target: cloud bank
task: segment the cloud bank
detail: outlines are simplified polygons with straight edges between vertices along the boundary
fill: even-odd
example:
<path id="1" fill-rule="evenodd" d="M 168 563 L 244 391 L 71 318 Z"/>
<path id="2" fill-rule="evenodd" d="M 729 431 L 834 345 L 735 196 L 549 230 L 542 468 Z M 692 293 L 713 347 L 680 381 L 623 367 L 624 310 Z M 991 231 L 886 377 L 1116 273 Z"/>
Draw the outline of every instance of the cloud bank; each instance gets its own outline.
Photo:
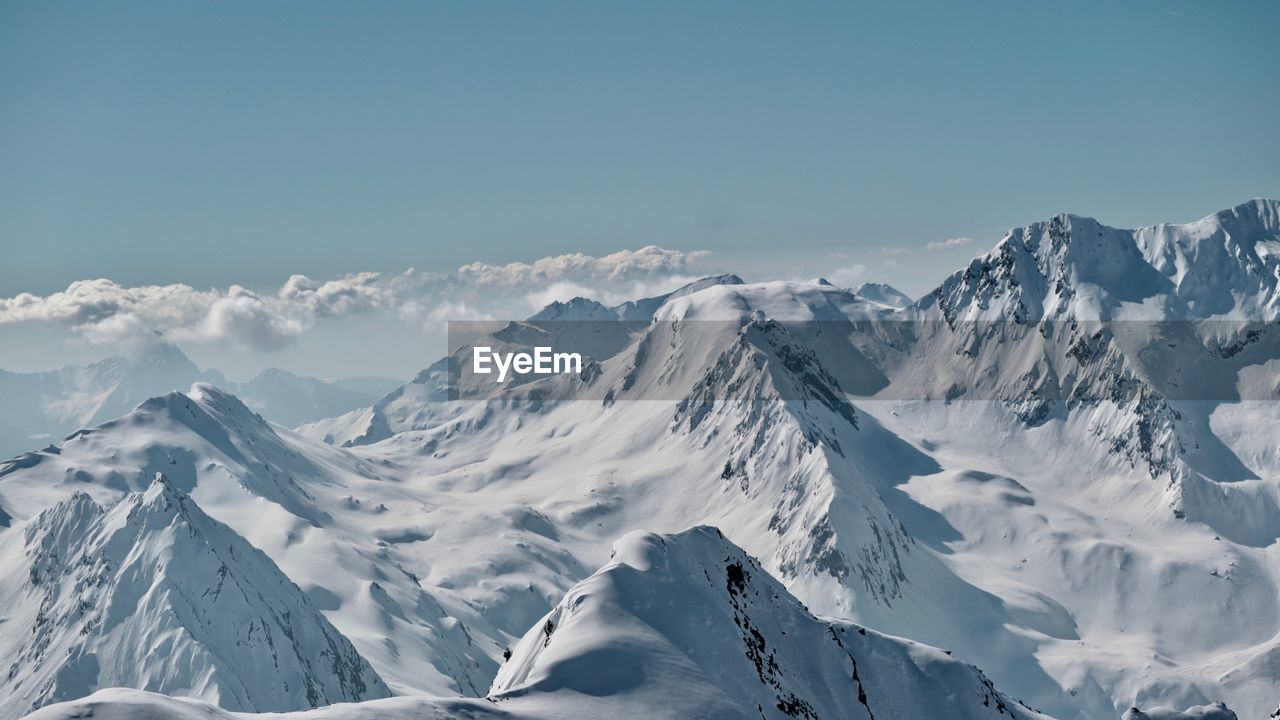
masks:
<path id="1" fill-rule="evenodd" d="M 534 262 L 499 265 L 472 262 L 453 273 L 429 273 L 411 269 L 392 277 L 364 271 L 322 281 L 294 274 L 275 293 L 258 293 L 238 285 L 202 290 L 183 284 L 125 287 L 105 278 L 72 282 L 66 290 L 43 296 L 27 293 L 0 299 L 0 324 L 41 323 L 66 327 L 89 343 L 115 345 L 152 341 L 159 333 L 174 341 L 228 344 L 247 350 L 270 351 L 288 346 L 319 321 L 330 318 L 385 314 L 438 327 L 448 320 L 524 316 L 553 301 L 582 295 L 610 303 L 665 292 L 708 272 L 709 253 L 678 251 L 651 246 L 597 257 L 576 253 L 543 258 Z"/>
<path id="2" fill-rule="evenodd" d="M 965 246 L 971 244 L 975 240 L 971 237 L 957 237 L 940 241 L 936 241 L 927 243 L 926 249 L 931 251 L 944 250 Z"/>

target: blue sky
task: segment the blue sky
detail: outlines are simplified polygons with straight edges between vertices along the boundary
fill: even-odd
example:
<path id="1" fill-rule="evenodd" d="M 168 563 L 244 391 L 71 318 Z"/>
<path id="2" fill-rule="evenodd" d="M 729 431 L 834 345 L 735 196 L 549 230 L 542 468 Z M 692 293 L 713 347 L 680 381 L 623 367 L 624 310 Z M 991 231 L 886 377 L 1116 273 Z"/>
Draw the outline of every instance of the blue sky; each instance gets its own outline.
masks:
<path id="1" fill-rule="evenodd" d="M 998 238 L 1002 229 L 1068 210 L 1122 226 L 1190 220 L 1253 197 L 1280 195 L 1280 54 L 1275 41 L 1280 3 L 1199 1 L 806 3 L 424 2 L 169 2 L 8 2 L 0 9 L 0 297 L 60 290 L 76 279 L 107 277 L 125 286 L 156 283 L 276 288 L 293 272 L 321 278 L 357 271 L 451 270 L 464 263 L 525 261 L 566 252 L 598 254 L 647 245 L 712 251 L 719 265 L 751 275 L 815 272 L 838 261 L 864 265 L 868 275 L 919 293 Z M 921 252 L 910 264 L 885 260 L 890 246 Z M 924 246 L 956 236 L 977 240 L 928 252 Z"/>

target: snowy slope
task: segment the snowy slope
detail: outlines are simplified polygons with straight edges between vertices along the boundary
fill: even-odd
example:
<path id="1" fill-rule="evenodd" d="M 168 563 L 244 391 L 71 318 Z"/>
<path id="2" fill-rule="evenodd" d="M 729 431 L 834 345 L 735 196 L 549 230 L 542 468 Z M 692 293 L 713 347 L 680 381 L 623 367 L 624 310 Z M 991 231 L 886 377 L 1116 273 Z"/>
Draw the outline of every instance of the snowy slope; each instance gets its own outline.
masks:
<path id="1" fill-rule="evenodd" d="M 1167 405 L 1154 401 L 1140 353 L 1084 332 L 1044 338 L 1035 325 L 989 325 L 979 333 L 953 333 L 944 322 L 907 322 L 835 287 L 807 284 L 765 283 L 711 288 L 667 303 L 633 345 L 606 361 L 581 402 L 557 404 L 521 403 L 532 384 L 490 402 L 418 404 L 414 427 L 359 451 L 371 459 L 397 463 L 441 492 L 434 501 L 452 508 L 424 519 L 438 534 L 413 550 L 434 569 L 428 581 L 480 588 L 486 607 L 531 609 L 522 590 L 529 559 L 495 546 L 484 552 L 486 572 L 445 554 L 449 545 L 490 532 L 497 518 L 480 509 L 506 504 L 533 508 L 544 530 L 519 541 L 564 547 L 585 566 L 598 562 L 592 543 L 646 525 L 668 532 L 700 521 L 721 527 L 816 610 L 951 648 L 1033 703 L 1064 717 L 1116 716 L 1131 704 L 1189 706 L 1223 698 L 1254 711 L 1273 704 L 1264 679 L 1276 644 L 1274 559 L 1252 547 L 1278 515 L 1268 510 L 1275 483 L 1232 483 L 1227 491 L 1254 498 L 1251 512 L 1206 530 L 1168 483 L 1168 468 L 1187 459 L 1217 463 L 1205 435 L 1190 435 L 1183 453 L 1172 441 L 1183 428 L 1158 424 Z M 1205 626 L 1198 613 L 1181 609 L 1175 598 L 1190 595 L 1241 620 Z M 934 381 L 947 383 L 919 407 L 892 395 L 909 382 L 907 398 Z M 1036 418 L 1036 393 L 1048 387 L 1061 408 Z M 1178 412 L 1209 430 L 1218 411 Z M 534 587 L 555 587 L 564 576 L 539 571 Z M 846 392 L 875 399 L 825 403 L 821 398 Z M 973 387 L 973 402 L 957 402 L 948 389 Z M 1131 584 L 1130 599 L 1098 601 Z M 1098 349 L 1085 355 L 1081 337 Z"/>
<path id="2" fill-rule="evenodd" d="M 1197 706 L 1181 711 L 1165 708 L 1154 708 L 1144 711 L 1137 708 L 1132 708 L 1124 714 L 1122 720 L 1239 720 L 1238 716 L 1222 703 L 1215 703 L 1209 706 Z"/>
<path id="3" fill-rule="evenodd" d="M 632 342 L 667 301 L 687 296 L 712 287 L 742 285 L 743 281 L 735 275 L 719 275 L 699 279 L 670 293 L 608 307 L 596 301 L 582 297 L 551 303 L 525 321 L 499 325 L 483 336 L 485 344 L 501 350 L 519 345 L 522 349 L 539 345 L 552 346 L 562 351 L 580 352 L 587 358 L 603 361 L 617 354 Z M 449 398 L 450 389 L 459 390 L 458 376 L 450 376 L 450 368 L 467 368 L 470 348 L 482 341 L 476 340 L 456 349 L 449 358 L 443 358 L 422 371 L 408 383 L 390 392 L 371 406 L 303 425 L 297 429 L 302 435 L 343 447 L 363 445 L 384 440 L 400 432 L 425 429 L 454 416 L 456 409 L 439 407 Z"/>
<path id="4" fill-rule="evenodd" d="M 334 707 L 285 717 L 342 719 L 407 717 L 582 718 L 614 717 L 755 719 L 760 718 L 873 718 L 904 720 L 929 717 L 966 718 L 1044 718 L 997 690 L 980 672 L 937 649 L 874 633 L 858 626 L 816 619 L 756 562 L 712 528 L 700 527 L 671 536 L 635 532 L 616 543 L 610 563 L 576 586 L 518 642 L 485 701 L 461 702 L 435 698 L 407 698 Z M 95 718 L 137 717 L 145 710 L 152 718 L 231 717 L 211 707 L 137 693 L 111 691 L 77 702 L 51 707 L 30 717 L 42 720 L 73 717 L 91 709 Z"/>
<path id="5" fill-rule="evenodd" d="M 1163 500 L 1167 513 L 1208 523 L 1222 533 L 1252 544 L 1277 538 L 1275 514 L 1254 508 L 1280 509 L 1274 489 L 1234 481 L 1258 478 L 1227 451 L 1211 429 L 1209 417 L 1222 402 L 1278 400 L 1274 373 L 1280 354 L 1280 334 L 1274 324 L 1280 261 L 1273 249 L 1280 245 L 1280 203 L 1256 200 L 1185 225 L 1161 225 L 1132 231 L 1109 228 L 1087 218 L 1066 214 L 1010 232 L 994 249 L 948 279 L 915 307 L 903 331 L 905 350 L 889 350 L 875 339 L 857 345 L 873 355 L 892 381 L 879 398 L 999 401 L 1032 428 L 1051 420 L 1072 423 L 1120 461 L 1168 484 Z"/>
<path id="6" fill-rule="evenodd" d="M 632 533 L 616 543 L 610 563 L 572 589 L 558 606 L 524 636 L 495 681 L 493 691 L 500 703 L 528 700 L 564 704 L 563 716 L 587 716 L 606 697 L 612 716 L 690 718 L 1016 718 L 1042 717 L 995 689 L 977 669 L 954 660 L 941 650 L 874 633 L 857 626 L 816 619 L 754 560 L 712 528 L 700 527 L 674 535 Z"/>
<path id="7" fill-rule="evenodd" d="M 1010 231 L 994 250 L 973 260 L 967 268 L 951 276 L 919 305 L 937 308 L 949 322 L 984 319 L 1030 321 L 1045 319 L 1108 320 L 1129 317 L 1147 320 L 1274 319 L 1280 311 L 1276 296 L 1280 267 L 1280 201 L 1258 199 L 1184 225 L 1161 225 L 1134 230 L 1113 229 L 1088 218 L 1067 214 Z"/>
<path id="8" fill-rule="evenodd" d="M 893 398 L 862 402 L 875 419 L 859 419 L 863 433 L 837 423 L 806 423 L 805 412 L 761 410 L 789 405 L 829 412 L 784 381 L 766 401 L 749 381 L 777 382 L 748 369 L 770 358 L 741 348 L 736 332 L 759 309 L 769 318 L 846 329 L 871 368 L 830 338 L 800 337 L 842 389 L 862 394 L 877 369 L 891 382 L 914 381 L 882 346 L 879 355 L 860 343 L 902 339 L 900 332 L 848 294 L 826 286 L 767 284 L 713 288 L 670 303 L 657 314 L 658 323 L 630 349 L 605 363 L 596 387 L 618 388 L 609 408 L 464 405 L 370 449 L 377 457 L 402 457 L 414 447 L 430 451 L 413 463 L 444 487 L 464 487 L 482 497 L 537 504 L 565 545 L 591 525 L 623 532 L 654 516 L 673 523 L 714 522 L 756 554 L 808 602 L 821 610 L 954 648 L 1032 701 L 1065 716 L 1118 713 L 1134 702 L 1188 706 L 1224 698 L 1255 711 L 1273 704 L 1264 680 L 1275 646 L 1273 615 L 1277 584 L 1267 550 L 1276 488 L 1259 465 L 1242 483 L 1221 460 L 1235 453 L 1206 434 L 1223 410 L 1174 408 L 1151 393 L 1150 371 L 1122 337 L 1083 353 L 1082 333 L 1046 339 L 1033 326 L 1006 324 L 983 335 L 932 338 L 919 370 L 933 378 L 995 367 L 994 379 L 969 403 L 895 408 Z M 1191 462 L 1220 475 L 1198 504 L 1185 502 L 1181 486 L 1167 485 L 1173 464 Z M 1034 391 L 1042 388 L 1056 362 L 1058 397 L 1083 411 L 1036 417 Z M 1180 610 L 1176 596 L 1200 596 L 1205 607 L 1230 608 L 1247 620 L 1204 627 L 1197 613 Z M 1134 600 L 1098 606 L 1098 598 L 1126 585 L 1133 562 L 1146 566 Z M 1171 409 L 1199 425 L 1179 449 L 1176 439 L 1186 428 L 1158 423 Z M 864 540 L 872 519 L 880 532 L 902 526 L 912 542 Z M 1028 538 L 1034 538 L 1045 570 L 1027 576 Z M 976 339 L 992 361 L 986 366 L 957 351 Z M 991 437 L 1026 439 L 1022 442 L 992 457 Z M 991 518 L 1011 518 L 1027 526 L 1015 532 L 990 527 Z M 1267 354 L 1255 343 L 1258 356 L 1224 370 L 1243 373 Z M 1204 521 L 1203 507 L 1218 512 L 1211 531 L 1185 521 Z M 816 438 L 822 453 L 810 456 L 790 450 Z M 1008 561 L 996 569 L 976 566 L 994 554 Z M 677 333 L 672 326 L 703 321 L 703 330 Z M 967 449 L 958 456 L 938 451 L 952 442 Z M 674 406 L 630 401 L 655 397 L 670 399 Z M 788 526 L 815 530 L 811 536 L 788 535 Z M 1113 507 L 1133 508 L 1132 516 L 1116 516 Z M 1106 273 L 1092 269 L 1084 275 L 1103 281 Z M 479 577 L 449 573 L 449 582 Z M 835 518 L 829 536 L 823 514 Z M 912 477 L 937 478 L 919 486 Z M 666 484 L 664 472 L 683 481 Z"/>
<path id="9" fill-rule="evenodd" d="M 1275 319 L 1280 310 L 1280 201 L 1256 199 L 1185 225 L 1164 224 L 1136 230 L 1135 240 L 1145 260 L 1172 283 L 1180 318 L 1208 318 Z"/>
<path id="10" fill-rule="evenodd" d="M 434 712 L 555 716 L 566 707 L 610 710 L 586 690 L 607 687 L 621 708 L 662 693 L 620 683 L 588 648 L 612 626 L 598 618 L 662 624 L 659 601 L 621 580 L 655 553 L 635 536 L 618 547 L 623 562 L 586 581 L 596 597 L 623 586 L 564 648 L 573 613 L 563 594 L 609 560 L 602 547 L 635 529 L 672 533 L 700 524 L 715 525 L 815 613 L 946 648 L 958 662 L 979 665 L 996 685 L 1061 719 L 1117 718 L 1130 708 L 1176 707 L 1204 715 L 1221 699 L 1244 717 L 1265 717 L 1276 709 L 1280 627 L 1280 455 L 1269 429 L 1280 422 L 1280 334 L 1275 334 L 1276 202 L 1259 200 L 1187 225 L 1121 230 L 1069 214 L 1017 230 L 921 302 L 903 309 L 822 283 L 718 283 L 663 300 L 580 376 L 545 378 L 498 388 L 463 384 L 471 395 L 451 402 L 449 365 L 440 362 L 372 407 L 290 433 L 263 422 L 229 396 L 205 387 L 169 399 L 0 469 L 0 505 L 20 523 L 77 488 L 108 502 L 160 470 L 189 485 L 200 505 L 271 555 L 397 692 L 480 695 L 497 673 L 499 705 L 417 700 Z M 684 647 L 693 639 L 673 626 L 643 648 L 662 655 L 665 642 L 684 654 L 682 678 L 711 709 L 724 696 L 768 702 L 820 694 L 806 677 L 752 673 L 747 685 L 715 649 Z M 550 310 L 556 319 L 501 326 L 512 346 L 621 311 L 582 299 Z M 773 635 L 751 608 L 750 619 L 771 649 L 790 642 Z M 548 644 L 529 646 L 549 616 L 557 628 Z M 637 637 L 615 637 L 601 653 L 629 652 Z M 562 674 L 560 661 L 585 663 L 598 674 Z M 628 604 L 630 594 L 651 599 L 654 607 Z M 805 700 L 839 715 L 846 707 Z"/>
<path id="11" fill-rule="evenodd" d="M 430 539 L 404 547 L 430 569 L 423 582 L 469 590 L 494 625 L 515 613 L 527 624 L 547 609 L 542 598 L 571 580 L 574 566 L 599 564 L 598 545 L 627 531 L 648 526 L 666 532 L 705 522 L 722 528 L 822 613 L 896 623 L 895 631 L 924 630 L 949 647 L 986 637 L 982 658 L 998 675 L 1023 677 L 1027 700 L 1067 705 L 1066 694 L 1038 670 L 1022 670 L 1036 645 L 1003 628 L 1010 618 L 989 596 L 959 580 L 908 535 L 882 498 L 884 490 L 914 474 L 936 472 L 937 466 L 924 454 L 886 431 L 843 399 L 844 380 L 826 368 L 817 347 L 840 340 L 833 332 L 818 338 L 792 334 L 790 322 L 881 313 L 836 287 L 774 283 L 713 288 L 669 302 L 637 342 L 606 362 L 585 390 L 589 399 L 565 403 L 518 402 L 539 386 L 565 382 L 553 377 L 513 389 L 510 398 L 437 404 L 422 411 L 423 426 L 355 450 L 372 462 L 400 465 L 394 472 L 422 490 L 432 511 L 403 518 L 429 530 Z M 840 366 L 852 383 L 864 382 L 848 361 L 853 353 L 846 343 Z M 496 535 L 516 540 L 516 546 L 478 540 Z M 452 549 L 463 545 L 479 557 L 458 558 Z M 562 560 L 555 548 L 567 550 L 576 563 Z M 399 509 L 391 505 L 390 518 L 399 522 Z"/>
<path id="12" fill-rule="evenodd" d="M 209 518 L 186 494 L 160 475 L 145 492 L 129 494 L 107 511 L 84 494 L 74 495 L 3 536 L 0 558 L 7 581 L 0 593 L 7 617 L 0 652 L 10 663 L 2 683 L 0 716 L 12 717 L 47 703 L 82 697 L 101 687 L 125 686 L 206 699 L 233 710 L 288 710 L 388 696 L 388 687 L 293 583 L 264 555 L 229 528 Z"/>
<path id="13" fill-rule="evenodd" d="M 266 552 L 352 642 L 393 688 L 442 693 L 478 693 L 490 680 L 505 634 L 485 626 L 464 599 L 450 598 L 447 589 L 425 589 L 400 556 L 399 545 L 415 536 L 387 521 L 389 503 L 420 510 L 422 501 L 385 482 L 371 463 L 324 444 L 310 442 L 263 420 L 230 394 L 208 385 L 196 385 L 187 393 L 171 393 L 153 398 L 118 420 L 79 432 L 59 445 L 0 464 L 0 503 L 16 518 L 24 520 L 80 490 L 102 504 L 114 503 L 125 493 L 147 490 L 156 474 L 163 473 L 175 487 L 191 494 L 204 510 Z M 485 634 L 494 637 L 482 647 L 477 644 Z"/>

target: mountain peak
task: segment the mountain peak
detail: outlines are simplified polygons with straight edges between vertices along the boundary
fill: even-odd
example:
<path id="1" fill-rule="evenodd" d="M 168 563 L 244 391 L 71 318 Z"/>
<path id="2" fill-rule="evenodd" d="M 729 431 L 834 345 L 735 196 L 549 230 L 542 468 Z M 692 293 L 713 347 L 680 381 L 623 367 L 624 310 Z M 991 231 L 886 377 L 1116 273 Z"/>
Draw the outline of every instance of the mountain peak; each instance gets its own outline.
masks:
<path id="1" fill-rule="evenodd" d="M 728 285 L 742 285 L 744 280 L 734 274 L 722 274 L 700 278 L 686 284 L 671 292 L 648 298 L 623 303 L 613 308 L 620 320 L 648 322 L 663 305 L 675 299 L 684 297 L 712 287 Z"/>
<path id="2" fill-rule="evenodd" d="M 214 385 L 203 382 L 195 382 L 185 392 L 174 390 L 148 398 L 136 407 L 135 412 L 147 414 L 162 414 L 180 422 L 198 431 L 213 419 L 233 424 L 239 428 L 254 427 L 274 434 L 266 420 L 249 408 L 235 395 Z M 108 424 L 128 420 L 134 413 L 130 414 Z M 80 435 L 90 431 L 80 431 Z"/>
<path id="3" fill-rule="evenodd" d="M 1083 216 L 1067 213 L 1008 232 L 996 247 L 944 281 L 923 306 L 938 306 L 949 323 L 957 320 L 1000 319 L 1034 323 L 1044 319 L 1105 320 L 1137 313 L 1146 320 L 1188 320 L 1213 318 L 1270 319 L 1280 312 L 1280 251 L 1280 207 L 1272 200 L 1255 200 L 1184 225 L 1165 224 L 1132 230 L 1115 229 Z"/>
<path id="4" fill-rule="evenodd" d="M 996 690 L 980 672 L 933 648 L 877 634 L 860 626 L 817 619 L 753 558 L 713 527 L 699 526 L 667 536 L 637 530 L 615 542 L 610 563 L 568 591 L 563 600 L 522 638 L 494 681 L 490 695 L 497 700 L 597 698 L 609 703 L 611 716 L 642 717 L 680 697 L 682 717 L 820 718 L 935 717 L 943 703 L 948 717 L 967 720 L 1026 719 L 1042 717 Z"/>
<path id="5" fill-rule="evenodd" d="M 873 282 L 864 282 L 851 290 L 857 296 L 875 303 L 898 309 L 908 308 L 913 302 L 912 298 L 889 284 Z"/>
<path id="6" fill-rule="evenodd" d="M 1253 226 L 1266 232 L 1275 233 L 1280 232 L 1280 200 L 1264 198 L 1254 198 L 1231 208 L 1225 209 L 1207 217 L 1205 220 L 1212 218 L 1224 225 L 1231 225 L 1240 224 Z"/>
<path id="7" fill-rule="evenodd" d="M 529 321 L 611 321 L 619 319 L 615 311 L 594 300 L 579 296 L 566 301 L 555 301 L 549 304 L 537 313 L 529 317 Z"/>
<path id="8" fill-rule="evenodd" d="M 42 511 L 25 527 L 24 538 L 27 545 L 32 545 L 38 542 L 44 545 L 65 548 L 73 547 L 73 539 L 83 536 L 89 524 L 103 514 L 104 509 L 85 492 L 77 490 L 61 501 Z"/>
<path id="9" fill-rule="evenodd" d="M 178 487 L 162 472 L 156 472 L 150 484 L 141 494 L 136 496 L 140 506 L 151 510 L 165 512 L 175 507 L 180 512 L 183 505 L 188 499 L 188 494 Z"/>
<path id="10" fill-rule="evenodd" d="M 28 632 L 12 634 L 19 644 L 4 648 L 14 659 L 14 670 L 0 681 L 0 715 L 13 716 L 55 701 L 83 696 L 103 687 L 124 686 L 202 698 L 234 710 L 287 710 L 388 696 L 388 688 L 350 644 L 263 552 L 211 517 L 163 475 L 159 474 L 145 491 L 128 494 L 107 511 L 80 492 L 37 516 L 24 530 L 21 551 L 0 547 L 0 569 L 5 577 L 26 578 L 28 583 L 9 596 L 11 621 L 32 623 Z"/>
<path id="11" fill-rule="evenodd" d="M 134 364 L 154 367 L 171 366 L 178 366 L 198 370 L 195 365 L 184 352 L 173 343 L 161 340 L 148 345 L 144 351 L 133 360 Z"/>
<path id="12" fill-rule="evenodd" d="M 687 292 L 695 292 L 703 288 L 715 285 L 741 285 L 746 283 L 739 275 L 731 273 L 725 273 L 701 278 L 685 285 L 675 291 L 676 293 Z"/>
<path id="13" fill-rule="evenodd" d="M 254 379 L 256 381 L 278 381 L 282 380 L 289 381 L 300 379 L 299 375 L 284 369 L 276 367 L 270 367 L 261 371 Z"/>

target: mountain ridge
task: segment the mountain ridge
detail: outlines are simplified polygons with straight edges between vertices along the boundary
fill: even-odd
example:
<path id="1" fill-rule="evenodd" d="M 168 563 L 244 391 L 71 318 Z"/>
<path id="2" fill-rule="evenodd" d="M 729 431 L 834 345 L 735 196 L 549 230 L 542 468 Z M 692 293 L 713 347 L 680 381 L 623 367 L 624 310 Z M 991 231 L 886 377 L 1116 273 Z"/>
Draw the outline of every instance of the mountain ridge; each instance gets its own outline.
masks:
<path id="1" fill-rule="evenodd" d="M 78 429 L 90 427 L 125 415 L 146 399 L 170 391 L 183 390 L 200 381 L 230 389 L 255 410 L 288 427 L 336 415 L 372 402 L 377 396 L 321 380 L 298 375 L 276 368 L 269 368 L 245 383 L 231 382 L 219 370 L 200 370 L 176 345 L 158 340 L 143 353 L 132 357 L 112 357 L 83 366 L 66 366 L 57 370 L 38 373 L 16 373 L 0 370 L 0 457 L 9 457 L 54 441 Z"/>
<path id="2" fill-rule="evenodd" d="M 178 427 L 187 408 L 179 396 L 5 467 L 0 476 L 4 507 L 26 519 L 38 493 L 129 485 L 141 469 L 191 468 L 198 499 L 270 552 L 398 690 L 480 694 L 494 672 L 506 679 L 500 653 L 527 627 L 545 651 L 566 639 L 564 594 L 608 562 L 601 545 L 641 528 L 671 535 L 696 524 L 718 526 L 816 613 L 952 649 L 956 659 L 981 666 L 995 684 L 1065 720 L 1117 717 L 1130 707 L 1204 707 L 1221 698 L 1250 717 L 1272 710 L 1280 584 L 1269 549 L 1278 535 L 1280 458 L 1257 429 L 1280 420 L 1273 404 L 1238 402 L 1250 382 L 1261 391 L 1280 348 L 1267 333 L 1213 336 L 1220 315 L 1170 321 L 1189 296 L 1220 298 L 1178 269 L 1178 256 L 1157 268 L 1135 234 L 1067 215 L 1010 233 L 1003 245 L 975 261 L 981 272 L 953 276 L 949 319 L 934 299 L 895 309 L 826 283 L 718 283 L 664 302 L 579 376 L 543 378 L 450 400 L 451 367 L 443 360 L 391 395 L 394 406 L 328 426 L 329 445 L 267 425 L 201 387 L 186 396 L 205 417 L 194 435 Z M 1250 224 L 1244 219 L 1166 231 L 1187 258 L 1207 258 Z M 776 694 L 756 699 L 762 708 L 821 706 L 803 679 L 762 671 L 749 674 Z M 298 483 L 303 511 L 283 513 L 257 484 L 271 479 L 219 448 L 224 430 L 236 452 L 277 467 L 278 488 Z M 503 323 L 491 337 L 509 344 L 554 337 L 554 321 Z M 519 703 L 554 693 L 534 679 L 502 686 L 516 693 L 495 710 L 520 716 Z M 265 507 L 290 524 L 273 533 L 232 517 L 244 506 Z M 1111 293 L 1108 287 L 1144 265 L 1138 290 Z M 400 671 L 413 646 L 428 647 L 432 660 Z M 1140 289 L 1174 293 L 1181 282 L 1185 297 L 1154 304 Z M 756 689 L 726 692 L 706 686 L 704 697 L 755 697 Z M 542 653 L 532 646 L 512 659 L 533 669 Z M 1266 307 L 1266 302 L 1230 295 L 1233 308 Z M 1248 243 L 1266 263 L 1270 234 Z M 1227 253 L 1240 271 L 1249 274 L 1250 256 Z"/>
<path id="3" fill-rule="evenodd" d="M 33 619 L 29 638 L 6 654 L 14 658 L 5 681 L 10 693 L 0 712 L 30 710 L 53 701 L 73 699 L 101 687 L 121 684 L 212 699 L 229 708 L 249 710 L 294 709 L 387 696 L 387 687 L 349 643 L 266 556 L 226 526 L 208 517 L 177 487 L 159 474 L 145 491 L 128 495 L 107 510 L 79 492 L 33 519 L 8 543 L 23 542 L 25 553 L 0 553 L 11 560 L 25 555 L 28 571 L 29 589 L 5 588 L 11 623 Z M 177 662 L 158 665 L 157 652 Z"/>

